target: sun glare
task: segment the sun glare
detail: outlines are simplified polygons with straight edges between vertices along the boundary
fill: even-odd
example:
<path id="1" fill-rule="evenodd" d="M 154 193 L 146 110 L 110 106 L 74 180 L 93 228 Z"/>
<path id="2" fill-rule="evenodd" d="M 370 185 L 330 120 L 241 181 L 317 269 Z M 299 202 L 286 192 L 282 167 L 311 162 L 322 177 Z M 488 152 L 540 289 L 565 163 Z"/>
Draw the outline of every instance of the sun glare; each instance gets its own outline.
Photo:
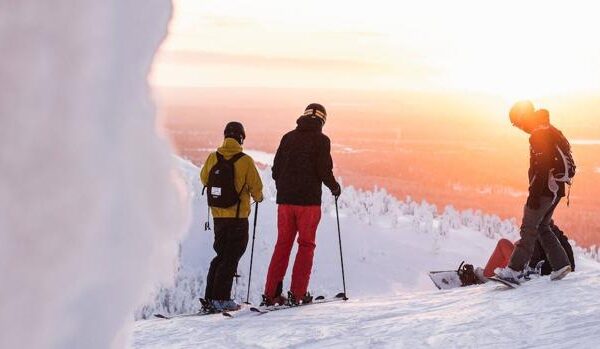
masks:
<path id="1" fill-rule="evenodd" d="M 508 1 L 493 4 L 461 0 L 449 2 L 427 0 L 394 2 L 375 0 L 365 4 L 351 4 L 339 0 L 327 2 L 308 0 L 296 7 L 273 0 L 217 2 L 200 3 L 188 0 L 176 0 L 175 16 L 171 26 L 171 34 L 163 47 L 152 76 L 152 82 L 157 85 L 178 86 L 249 86 L 381 89 L 404 89 L 484 93 L 508 99 L 597 91 L 600 77 L 600 45 L 596 44 L 595 33 L 600 32 L 600 23 L 594 17 L 594 5 L 587 2 L 576 1 L 568 3 L 549 1 Z"/>

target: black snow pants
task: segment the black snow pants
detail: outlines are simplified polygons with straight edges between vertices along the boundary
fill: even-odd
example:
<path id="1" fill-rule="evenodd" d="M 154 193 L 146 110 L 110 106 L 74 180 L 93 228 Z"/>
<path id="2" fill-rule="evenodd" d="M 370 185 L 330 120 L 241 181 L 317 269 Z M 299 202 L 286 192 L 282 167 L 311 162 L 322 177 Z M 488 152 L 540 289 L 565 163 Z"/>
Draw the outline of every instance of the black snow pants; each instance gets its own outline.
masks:
<path id="1" fill-rule="evenodd" d="M 231 290 L 234 277 L 236 273 L 238 264 L 246 249 L 249 237 L 248 234 L 249 224 L 247 218 L 214 218 L 214 229 L 215 239 L 213 247 L 217 255 L 211 262 L 207 278 L 205 294 L 205 299 L 210 300 L 227 300 L 231 299 Z"/>
<path id="2" fill-rule="evenodd" d="M 532 209 L 525 205 L 523 220 L 520 233 L 521 239 L 516 243 L 509 263 L 509 267 L 517 271 L 522 271 L 533 255 L 535 246 L 537 240 L 541 244 L 550 265 L 554 271 L 558 270 L 570 264 L 568 256 L 558 238 L 552 230 L 550 225 L 552 221 L 552 215 L 560 200 L 553 200 L 553 198 L 542 196 L 540 200 L 540 207 L 537 209 Z"/>

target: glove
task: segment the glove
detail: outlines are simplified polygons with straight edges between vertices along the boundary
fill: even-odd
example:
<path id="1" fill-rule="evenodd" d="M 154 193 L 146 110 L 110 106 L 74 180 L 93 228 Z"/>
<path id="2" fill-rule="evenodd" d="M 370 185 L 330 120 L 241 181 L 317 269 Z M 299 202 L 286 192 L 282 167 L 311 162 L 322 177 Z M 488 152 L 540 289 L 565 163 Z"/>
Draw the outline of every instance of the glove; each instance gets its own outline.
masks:
<path id="1" fill-rule="evenodd" d="M 331 191 L 332 195 L 336 197 L 336 198 L 340 196 L 341 194 L 341 187 L 338 183 L 337 186 L 337 187 L 332 190 Z"/>
<path id="2" fill-rule="evenodd" d="M 541 207 L 540 200 L 538 197 L 529 196 L 527 200 L 526 207 L 532 210 L 537 210 Z"/>

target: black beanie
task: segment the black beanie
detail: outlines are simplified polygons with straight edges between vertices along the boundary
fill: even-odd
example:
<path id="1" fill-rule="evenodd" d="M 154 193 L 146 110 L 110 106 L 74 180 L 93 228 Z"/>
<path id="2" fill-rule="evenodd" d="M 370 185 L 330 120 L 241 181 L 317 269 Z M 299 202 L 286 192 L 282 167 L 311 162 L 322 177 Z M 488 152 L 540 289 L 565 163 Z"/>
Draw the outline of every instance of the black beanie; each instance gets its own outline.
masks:
<path id="1" fill-rule="evenodd" d="M 246 137 L 245 131 L 243 125 L 239 122 L 234 122 L 229 122 L 226 126 L 224 132 L 224 137 L 227 138 L 232 138 L 236 140 L 241 144 L 243 144 L 243 142 Z"/>
<path id="2" fill-rule="evenodd" d="M 321 104 L 315 103 L 310 103 L 305 109 L 303 116 L 309 116 L 312 118 L 318 118 L 323 123 L 321 124 L 325 124 L 327 118 L 327 114 L 325 108 Z"/>

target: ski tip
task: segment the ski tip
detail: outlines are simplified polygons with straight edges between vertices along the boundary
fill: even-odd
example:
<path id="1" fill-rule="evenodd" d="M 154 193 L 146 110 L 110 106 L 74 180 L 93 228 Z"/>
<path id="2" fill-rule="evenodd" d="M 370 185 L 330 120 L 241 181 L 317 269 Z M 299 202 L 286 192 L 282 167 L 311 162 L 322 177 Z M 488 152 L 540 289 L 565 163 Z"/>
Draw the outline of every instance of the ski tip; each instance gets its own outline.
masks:
<path id="1" fill-rule="evenodd" d="M 233 315 L 229 314 L 231 313 L 226 312 L 222 312 L 222 315 L 225 317 L 229 318 L 233 318 Z"/>
<path id="2" fill-rule="evenodd" d="M 255 312 L 261 312 L 258 308 L 254 307 L 252 307 L 251 306 L 250 311 Z"/>
<path id="3" fill-rule="evenodd" d="M 336 298 L 343 299 L 344 301 L 348 300 L 348 299 L 345 293 L 343 292 L 339 293 L 334 297 Z"/>
<path id="4" fill-rule="evenodd" d="M 161 319 L 168 319 L 170 318 L 162 314 L 154 314 L 154 317 Z"/>
<path id="5" fill-rule="evenodd" d="M 323 296 L 319 296 L 315 298 L 316 301 L 323 300 L 326 298 Z"/>

